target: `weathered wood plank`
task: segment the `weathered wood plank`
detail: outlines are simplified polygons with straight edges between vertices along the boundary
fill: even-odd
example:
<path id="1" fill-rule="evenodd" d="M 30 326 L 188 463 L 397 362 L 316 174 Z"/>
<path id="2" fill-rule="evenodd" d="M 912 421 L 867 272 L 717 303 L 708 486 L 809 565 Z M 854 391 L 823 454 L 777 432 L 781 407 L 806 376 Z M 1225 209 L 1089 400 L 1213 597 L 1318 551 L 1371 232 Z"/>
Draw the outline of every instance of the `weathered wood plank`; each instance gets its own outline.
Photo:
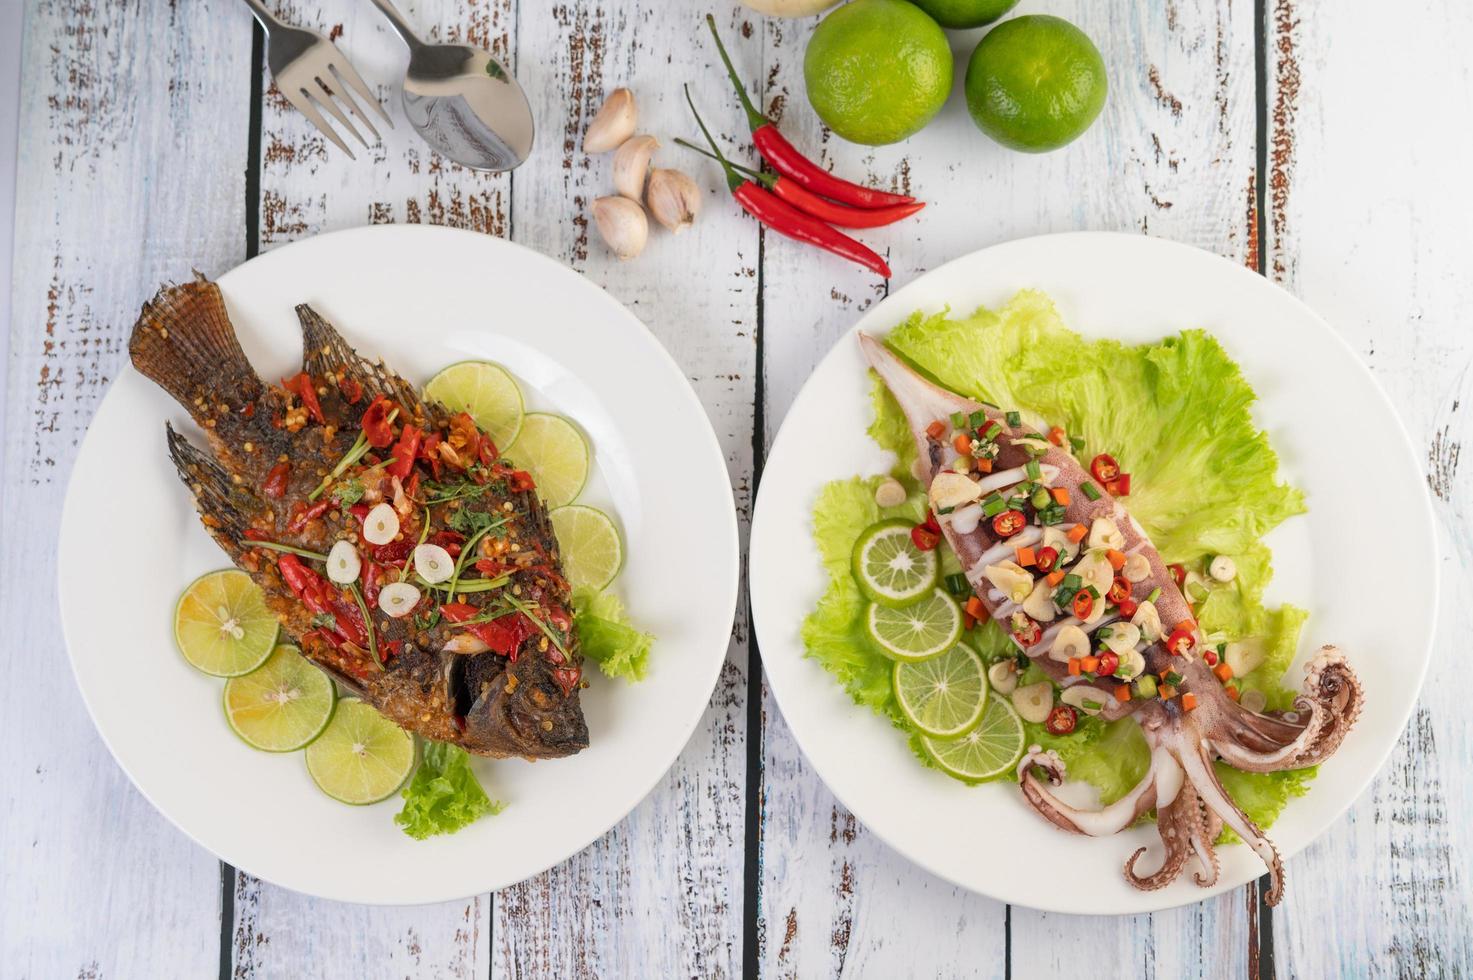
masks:
<path id="1" fill-rule="evenodd" d="M 219 864 L 164 820 L 133 788 L 108 755 L 82 705 L 68 665 L 55 611 L 55 545 L 62 495 L 82 433 L 124 358 L 124 341 L 141 302 L 162 279 L 186 277 L 192 267 L 224 269 L 240 260 L 250 40 L 245 20 L 227 0 L 180 5 L 43 0 L 29 6 L 25 22 L 13 279 L 13 315 L 5 373 L 3 480 L 0 484 L 0 616 L 18 641 L 0 647 L 0 673 L 10 679 L 0 722 L 0 951 L 5 973 L 15 976 L 201 976 L 215 973 L 218 955 Z"/>
<path id="2" fill-rule="evenodd" d="M 744 543 L 750 504 L 754 387 L 757 238 L 755 230 L 732 213 L 716 175 L 669 142 L 692 131 L 679 87 L 685 80 L 711 76 L 711 50 L 698 45 L 705 10 L 665 4 L 572 2 L 519 8 L 520 73 L 540 124 L 536 158 L 514 175 L 512 238 L 576 267 L 631 308 L 664 343 L 699 394 L 727 457 Z M 743 743 L 747 632 L 743 600 L 726 664 L 705 717 L 674 768 L 627 820 L 570 862 L 496 897 L 494 975 L 507 977 L 572 976 L 675 976 L 734 977 L 740 973 L 745 760 Z M 612 193 L 610 157 L 589 158 L 581 152 L 581 133 L 609 89 L 630 86 L 639 100 L 640 127 L 664 143 L 655 164 L 686 169 L 711 193 L 694 228 L 677 238 L 655 227 L 644 255 L 626 264 L 613 259 L 587 218 L 592 199 Z"/>
<path id="3" fill-rule="evenodd" d="M 1473 246 L 1473 196 L 1460 166 L 1473 148 L 1467 127 L 1445 125 L 1446 108 L 1473 100 L 1473 82 L 1456 60 L 1427 56 L 1473 42 L 1473 15 L 1465 6 L 1425 0 L 1402 7 L 1393 32 L 1368 9 L 1274 1 L 1269 4 L 1270 166 L 1267 256 L 1272 274 L 1319 310 L 1361 354 L 1396 403 L 1414 444 L 1424 448 L 1434 509 L 1443 536 L 1441 614 L 1434 656 L 1420 703 L 1383 772 L 1345 818 L 1290 866 L 1293 885 L 1275 919 L 1276 950 L 1285 975 L 1312 977 L 1358 973 L 1410 977 L 1463 976 L 1473 972 L 1473 942 L 1467 930 L 1473 884 L 1473 789 L 1464 773 L 1473 748 L 1458 658 L 1473 622 L 1465 601 L 1473 587 L 1473 493 L 1458 472 L 1461 447 L 1473 439 L 1467 311 L 1473 296 L 1465 261 Z M 1362 67 L 1372 58 L 1387 69 L 1368 79 Z M 1398 656 L 1400 651 L 1357 651 L 1360 656 Z M 1396 120 L 1392 132 L 1366 120 Z M 1435 147 L 1417 137 L 1435 135 Z"/>
<path id="4" fill-rule="evenodd" d="M 806 106 L 800 61 L 812 22 L 769 21 L 763 75 L 768 101 L 782 107 L 784 127 L 801 147 L 819 147 L 837 172 L 908 190 L 931 202 L 917 221 L 863 237 L 889 255 L 897 286 L 957 255 L 1014 237 L 1079 228 L 1138 231 L 1172 237 L 1251 263 L 1254 156 L 1253 24 L 1249 5 L 1203 0 L 1120 12 L 1077 1 L 1049 9 L 1086 29 L 1107 59 L 1113 89 L 1101 122 L 1074 146 L 1042 157 L 1015 154 L 990 142 L 971 126 L 959 89 L 931 127 L 902 145 L 870 150 L 832 139 Z M 1103 950 L 1152 974 L 1245 969 L 1251 937 L 1243 894 L 1227 895 L 1191 909 L 1125 920 L 1058 917 L 1013 907 L 1009 929 L 1002 905 L 977 898 L 920 873 L 864 832 L 817 782 L 770 701 L 766 701 L 762 924 L 764 973 L 780 976 L 838 975 L 862 962 L 868 975 L 1003 975 L 1005 938 L 1010 932 L 1011 970 L 1020 976 L 1096 970 Z M 885 293 L 874 277 L 769 235 L 763 256 L 768 439 L 807 375 L 839 334 Z M 953 35 L 959 74 L 980 31 Z M 851 920 L 849 908 L 880 905 L 865 929 Z M 729 131 L 741 125 L 730 108 L 720 119 Z"/>

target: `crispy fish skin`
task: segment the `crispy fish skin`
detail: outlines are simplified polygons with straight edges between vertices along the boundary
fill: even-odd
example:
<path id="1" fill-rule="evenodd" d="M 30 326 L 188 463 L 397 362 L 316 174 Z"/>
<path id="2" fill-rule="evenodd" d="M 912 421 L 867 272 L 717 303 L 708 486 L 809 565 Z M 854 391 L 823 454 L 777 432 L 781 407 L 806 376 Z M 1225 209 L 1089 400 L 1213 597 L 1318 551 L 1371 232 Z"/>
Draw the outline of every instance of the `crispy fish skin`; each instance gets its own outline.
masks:
<path id="1" fill-rule="evenodd" d="M 253 576 L 285 630 L 309 658 L 405 729 L 491 757 L 555 758 L 574 754 L 589 745 L 580 700 L 582 659 L 571 615 L 571 598 L 546 510 L 525 475 L 504 461 L 469 419 L 422 400 L 412 386 L 382 365 L 363 360 L 324 319 L 306 306 L 298 307 L 305 352 L 302 373 L 277 386 L 262 381 L 241 350 L 217 285 L 203 279 L 161 290 L 144 307 L 128 345 L 135 368 L 173 395 L 204 433 L 209 449 L 201 449 L 167 425 L 168 449 L 179 475 L 194 495 L 203 525 L 236 565 Z M 414 615 L 391 619 L 370 600 L 387 584 L 406 578 L 409 553 L 421 538 L 455 549 L 480 527 L 487 527 L 466 562 L 461 579 L 505 579 L 504 587 L 456 595 L 458 615 L 481 619 L 460 627 L 442 610 L 450 595 L 416 582 L 424 595 Z M 402 479 L 388 471 L 395 444 L 372 451 L 311 502 L 308 497 L 359 439 L 365 409 L 380 398 L 393 407 L 396 440 L 407 424 L 421 429 L 432 453 L 418 454 Z M 375 643 L 353 594 L 323 577 L 320 563 L 252 543 L 260 541 L 324 554 L 339 540 L 352 541 L 364 561 L 360 582 Z M 389 503 L 402 521 L 397 540 L 377 547 L 362 537 L 362 512 L 376 503 Z M 331 490 L 346 485 L 353 492 L 337 501 Z M 501 652 L 475 637 L 488 634 Z"/>

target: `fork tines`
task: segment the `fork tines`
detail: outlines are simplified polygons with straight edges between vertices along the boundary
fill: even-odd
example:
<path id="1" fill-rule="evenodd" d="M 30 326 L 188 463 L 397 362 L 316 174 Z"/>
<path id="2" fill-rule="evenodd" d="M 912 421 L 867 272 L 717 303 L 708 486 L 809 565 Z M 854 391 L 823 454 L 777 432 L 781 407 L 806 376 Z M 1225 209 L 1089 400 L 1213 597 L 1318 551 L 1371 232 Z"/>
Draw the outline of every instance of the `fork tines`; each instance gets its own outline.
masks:
<path id="1" fill-rule="evenodd" d="M 290 103 L 305 116 L 330 140 L 352 159 L 357 158 L 319 110 L 324 109 L 365 147 L 371 145 L 349 119 L 349 114 L 358 119 L 377 142 L 380 137 L 376 128 L 348 91 L 353 90 L 374 109 L 387 125 L 392 128 L 392 122 L 372 92 L 355 70 L 330 41 L 315 32 L 305 32 L 312 34 L 315 40 L 275 74 L 277 86 Z"/>

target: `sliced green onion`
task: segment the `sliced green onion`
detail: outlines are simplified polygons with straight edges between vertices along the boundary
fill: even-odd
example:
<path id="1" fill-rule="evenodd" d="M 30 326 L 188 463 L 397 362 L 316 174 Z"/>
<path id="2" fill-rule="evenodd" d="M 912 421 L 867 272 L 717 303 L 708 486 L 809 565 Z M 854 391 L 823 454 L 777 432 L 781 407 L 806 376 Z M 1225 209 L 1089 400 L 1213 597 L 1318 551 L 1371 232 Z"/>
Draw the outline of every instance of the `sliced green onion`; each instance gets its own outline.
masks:
<path id="1" fill-rule="evenodd" d="M 1172 686 L 1178 686 L 1182 683 L 1183 677 L 1178 673 L 1174 671 L 1168 673 L 1165 679 L 1168 684 Z"/>
<path id="2" fill-rule="evenodd" d="M 1008 502 L 997 493 L 994 493 L 983 502 L 983 514 L 987 517 L 992 517 L 997 515 L 1008 509 Z"/>
<path id="3" fill-rule="evenodd" d="M 1097 600 L 1100 598 L 1100 593 L 1097 588 L 1092 585 L 1087 585 L 1084 590 L 1094 599 Z"/>
<path id="4" fill-rule="evenodd" d="M 1016 411 L 1008 411 L 1005 416 L 1008 426 L 1015 428 L 1020 427 L 1022 422 L 1020 413 Z"/>
<path id="5" fill-rule="evenodd" d="M 1040 465 L 1036 459 L 1029 459 L 1025 466 L 1025 471 L 1030 479 L 1036 481 L 1041 480 L 1042 475 Z"/>
<path id="6" fill-rule="evenodd" d="M 1081 700 L 1082 706 L 1088 710 L 1099 710 L 1104 706 L 1101 702 L 1090 700 Z"/>
<path id="7" fill-rule="evenodd" d="M 1046 488 L 1039 487 L 1034 490 L 1030 496 L 1030 502 L 1035 509 L 1040 512 L 1048 508 L 1052 499 Z"/>
<path id="8" fill-rule="evenodd" d="M 1070 435 L 1069 438 L 1069 443 L 1072 450 L 1077 453 L 1085 447 L 1085 438 Z"/>
<path id="9" fill-rule="evenodd" d="M 314 501 L 329 485 L 352 465 L 360 460 L 370 450 L 366 435 L 360 431 L 358 437 L 348 451 L 332 470 L 308 496 L 309 500 Z"/>
<path id="10" fill-rule="evenodd" d="M 502 588 L 510 582 L 510 577 L 504 575 L 493 579 L 472 579 L 456 583 L 452 589 L 450 583 L 431 583 L 418 576 L 417 577 L 422 586 L 429 589 L 460 594 L 491 591 Z"/>
<path id="11" fill-rule="evenodd" d="M 968 427 L 975 429 L 979 429 L 988 421 L 985 412 L 981 410 L 976 410 L 971 412 L 968 418 Z"/>
<path id="12" fill-rule="evenodd" d="M 1139 697 L 1144 699 L 1148 699 L 1156 696 L 1157 692 L 1157 683 L 1155 677 L 1149 674 L 1143 674 L 1134 681 L 1135 694 Z"/>
<path id="13" fill-rule="evenodd" d="M 953 428 L 959 430 L 967 428 L 967 423 L 968 419 L 966 414 L 961 412 L 951 413 L 950 420 Z"/>
<path id="14" fill-rule="evenodd" d="M 1082 578 L 1078 574 L 1072 573 L 1067 573 L 1061 581 L 1061 586 L 1072 589 L 1077 591 L 1082 586 L 1083 582 Z"/>
<path id="15" fill-rule="evenodd" d="M 382 664 L 379 658 L 376 637 L 376 632 L 371 615 L 363 596 L 356 582 L 349 583 L 348 587 L 358 607 L 363 618 L 371 657 L 376 669 L 382 669 Z"/>
<path id="16" fill-rule="evenodd" d="M 239 544 L 244 548 L 260 548 L 287 553 L 325 563 L 329 559 L 326 554 L 299 548 L 284 544 L 261 540 L 243 539 Z"/>
<path id="17" fill-rule="evenodd" d="M 1094 501 L 1100 499 L 1101 493 L 1090 480 L 1081 484 L 1081 489 L 1084 494 L 1089 500 Z"/>
<path id="18" fill-rule="evenodd" d="M 948 592 L 955 596 L 964 595 L 970 591 L 969 585 L 964 574 L 960 573 L 954 573 L 946 576 L 945 583 Z"/>
<path id="19" fill-rule="evenodd" d="M 1147 598 L 1147 602 L 1153 603 L 1161 596 L 1161 589 L 1158 587 L 1153 589 Z"/>

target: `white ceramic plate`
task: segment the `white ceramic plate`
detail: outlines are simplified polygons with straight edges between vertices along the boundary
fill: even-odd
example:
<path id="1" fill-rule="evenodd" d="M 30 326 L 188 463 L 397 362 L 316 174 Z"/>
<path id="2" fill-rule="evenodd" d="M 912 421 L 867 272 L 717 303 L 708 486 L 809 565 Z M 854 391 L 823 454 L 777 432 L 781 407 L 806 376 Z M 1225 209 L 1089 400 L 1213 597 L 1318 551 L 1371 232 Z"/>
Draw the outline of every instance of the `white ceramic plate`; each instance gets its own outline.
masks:
<path id="1" fill-rule="evenodd" d="M 245 351 L 265 379 L 297 371 L 301 342 L 293 305 L 308 301 L 355 345 L 418 384 L 458 359 L 483 358 L 507 365 L 523 385 L 529 408 L 562 412 L 583 427 L 595 451 L 596 473 L 580 500 L 614 512 L 628 541 L 626 566 L 615 584 L 638 624 L 658 636 L 648 679 L 636 684 L 609 680 L 590 664 L 583 700 L 592 745 L 572 758 L 543 762 L 477 760 L 481 781 L 509 808 L 452 836 L 412 841 L 392 822 L 399 798 L 360 809 L 336 803 L 315 789 L 299 753 L 280 756 L 252 750 L 234 736 L 221 716 L 222 681 L 193 671 L 173 648 L 171 618 L 177 594 L 199 573 L 229 564 L 203 530 L 164 450 L 164 420 L 194 428 L 169 396 L 128 367 L 113 385 L 87 434 L 68 491 L 60 542 L 60 592 L 65 635 L 79 686 L 104 741 L 144 795 L 185 833 L 229 863 L 280 885 L 328 898 L 369 903 L 422 903 L 457 898 L 510 885 L 565 859 L 607 831 L 643 798 L 672 764 L 703 714 L 725 656 L 735 609 L 739 564 L 734 505 L 724 459 L 703 409 L 677 365 L 636 317 L 583 277 L 537 253 L 485 235 L 404 225 L 361 229 L 316 238 L 270 252 L 219 278 Z"/>
<path id="2" fill-rule="evenodd" d="M 1320 835 L 1372 780 L 1408 719 L 1428 664 L 1435 620 L 1437 562 L 1430 502 L 1416 458 L 1388 400 L 1351 349 L 1318 317 L 1289 294 L 1239 265 L 1190 247 L 1137 236 L 1084 233 L 1030 238 L 985 249 L 936 269 L 892 295 L 863 318 L 854 329 L 882 335 L 915 309 L 965 311 L 1005 303 L 1020 287 L 1042 288 L 1054 298 L 1067 325 L 1088 336 L 1147 342 L 1189 327 L 1205 327 L 1221 340 L 1261 396 L 1256 414 L 1282 457 L 1284 476 L 1307 492 L 1310 513 L 1285 523 L 1270 536 L 1276 570 L 1269 601 L 1290 601 L 1311 610 L 1300 657 L 1331 641 L 1344 647 L 1369 696 L 1358 724 L 1303 798 L 1293 801 L 1270 832 L 1284 857 L 1294 854 Z M 1188 873 L 1160 892 L 1140 892 L 1123 881 L 1122 863 L 1141 844 L 1160 857 L 1154 826 L 1099 840 L 1061 833 L 1027 808 L 1015 786 L 1007 782 L 971 788 L 919 765 L 890 723 L 852 703 L 834 678 L 805 656 L 797 630 L 826 584 L 810 534 L 810 509 L 822 484 L 837 477 L 885 472 L 891 459 L 867 438 L 870 381 L 852 330 L 819 365 L 790 409 L 764 468 L 751 538 L 751 598 L 763 666 L 785 719 L 808 759 L 839 800 L 884 841 L 929 871 L 966 888 L 1009 902 L 1065 913 L 1139 913 L 1190 903 L 1261 876 L 1263 865 L 1243 846 L 1223 847 L 1220 881 L 1210 890 L 1197 887 Z M 1396 615 L 1363 593 L 1364 581 L 1345 569 L 1394 567 L 1399 577 Z M 1398 534 L 1367 533 L 1389 518 Z"/>

